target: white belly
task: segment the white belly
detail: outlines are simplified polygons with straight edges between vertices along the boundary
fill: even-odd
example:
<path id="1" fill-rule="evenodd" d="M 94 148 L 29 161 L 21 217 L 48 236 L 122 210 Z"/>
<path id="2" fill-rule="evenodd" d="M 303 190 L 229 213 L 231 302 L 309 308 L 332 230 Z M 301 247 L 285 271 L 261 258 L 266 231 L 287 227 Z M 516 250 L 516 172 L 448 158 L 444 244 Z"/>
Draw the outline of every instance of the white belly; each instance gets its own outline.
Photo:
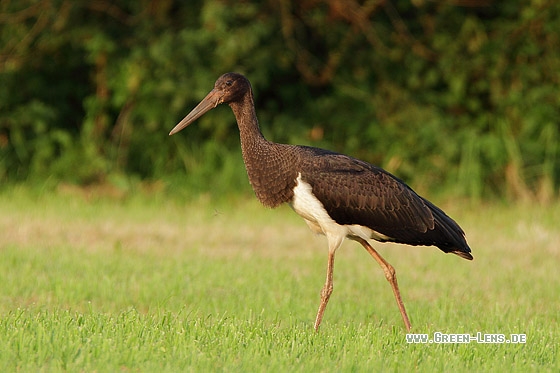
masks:
<path id="1" fill-rule="evenodd" d="M 359 225 L 341 225 L 337 223 L 329 216 L 322 203 L 313 195 L 311 185 L 305 182 L 301 178 L 301 174 L 298 174 L 296 187 L 294 189 L 294 197 L 290 204 L 294 211 L 304 218 L 309 227 L 316 233 L 323 234 L 330 238 L 337 238 L 341 240 L 346 237 L 351 236 L 356 236 L 366 240 L 372 238 L 386 241 L 388 237 L 367 227 Z"/>

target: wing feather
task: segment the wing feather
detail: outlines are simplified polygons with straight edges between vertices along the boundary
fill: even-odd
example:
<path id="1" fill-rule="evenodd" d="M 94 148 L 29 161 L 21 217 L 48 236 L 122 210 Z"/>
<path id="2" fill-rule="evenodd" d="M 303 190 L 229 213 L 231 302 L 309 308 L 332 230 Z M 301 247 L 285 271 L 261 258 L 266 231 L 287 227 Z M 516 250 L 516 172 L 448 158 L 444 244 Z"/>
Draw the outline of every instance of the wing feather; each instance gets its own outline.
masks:
<path id="1" fill-rule="evenodd" d="M 413 245 L 434 245 L 446 252 L 458 250 L 462 252 L 470 252 L 461 228 L 439 208 L 417 194 L 401 180 L 380 168 L 354 158 L 316 148 L 304 148 L 309 156 L 302 157 L 301 166 L 303 180 L 312 186 L 313 194 L 320 200 L 330 216 L 338 223 L 348 225 L 356 224 L 364 226 L 389 237 L 391 241 Z"/>

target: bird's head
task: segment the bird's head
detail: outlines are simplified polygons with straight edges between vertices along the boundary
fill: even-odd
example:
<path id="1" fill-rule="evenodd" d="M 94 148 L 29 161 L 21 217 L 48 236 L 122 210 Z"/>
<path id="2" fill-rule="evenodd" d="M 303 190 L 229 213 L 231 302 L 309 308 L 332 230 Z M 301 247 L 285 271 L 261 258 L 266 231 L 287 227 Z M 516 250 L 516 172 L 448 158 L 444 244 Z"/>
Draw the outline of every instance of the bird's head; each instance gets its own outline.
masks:
<path id="1" fill-rule="evenodd" d="M 227 73 L 223 75 L 215 82 L 214 87 L 198 105 L 180 122 L 172 129 L 169 135 L 173 135 L 188 126 L 207 112 L 220 104 L 234 102 L 241 99 L 251 88 L 250 84 L 247 78 L 240 74 L 236 73 Z"/>

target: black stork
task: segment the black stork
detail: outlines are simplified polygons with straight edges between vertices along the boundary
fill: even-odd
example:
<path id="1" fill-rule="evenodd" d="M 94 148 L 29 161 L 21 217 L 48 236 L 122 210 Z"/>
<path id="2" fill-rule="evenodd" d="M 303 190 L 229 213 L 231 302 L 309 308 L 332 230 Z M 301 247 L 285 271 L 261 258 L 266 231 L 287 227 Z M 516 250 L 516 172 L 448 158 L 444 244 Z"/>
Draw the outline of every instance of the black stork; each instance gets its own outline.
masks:
<path id="1" fill-rule="evenodd" d="M 326 235 L 328 242 L 328 257 L 326 281 L 321 292 L 321 299 L 314 326 L 316 332 L 321 323 L 325 309 L 333 289 L 334 254 L 346 237 L 361 244 L 382 268 L 390 284 L 407 330 L 412 328 L 401 297 L 394 268 L 369 244 L 368 238 L 383 242 L 393 242 L 410 245 L 435 246 L 446 253 L 452 253 L 468 260 L 473 259 L 463 231 L 460 226 L 440 209 L 416 193 L 402 181 L 380 168 L 349 156 L 318 148 L 275 143 L 266 140 L 260 130 L 255 110 L 252 89 L 247 78 L 237 73 L 226 73 L 216 81 L 214 87 L 200 103 L 179 123 L 173 128 L 169 135 L 173 135 L 186 127 L 210 110 L 223 103 L 229 104 L 235 116 L 239 128 L 242 153 L 249 180 L 259 201 L 265 206 L 273 208 L 287 202 L 305 221 L 313 232 Z"/>

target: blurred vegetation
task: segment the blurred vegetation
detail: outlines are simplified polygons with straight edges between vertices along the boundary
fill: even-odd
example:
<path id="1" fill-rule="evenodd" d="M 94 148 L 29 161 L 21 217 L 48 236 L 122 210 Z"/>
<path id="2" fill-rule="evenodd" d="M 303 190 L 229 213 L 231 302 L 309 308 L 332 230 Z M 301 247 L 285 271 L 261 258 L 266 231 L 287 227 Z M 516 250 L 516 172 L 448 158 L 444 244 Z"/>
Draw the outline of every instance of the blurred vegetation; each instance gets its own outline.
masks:
<path id="1" fill-rule="evenodd" d="M 429 1 L 425 0 L 292 0 L 188 0 L 117 0 L 0 0 L 0 181 L 9 182 L 61 181 L 82 184 L 103 183 L 114 179 L 151 180 L 176 178 L 189 191 L 247 189 L 233 115 L 225 108 L 211 112 L 181 134 L 168 138 L 168 131 L 211 89 L 216 77 L 227 71 L 246 73 L 254 87 L 259 118 L 265 135 L 273 141 L 321 146 L 352 155 L 384 167 L 410 183 L 421 192 L 445 191 L 472 198 L 498 197 L 546 202 L 558 196 L 560 171 L 560 3 L 553 0 L 506 1 L 480 0 Z"/>

